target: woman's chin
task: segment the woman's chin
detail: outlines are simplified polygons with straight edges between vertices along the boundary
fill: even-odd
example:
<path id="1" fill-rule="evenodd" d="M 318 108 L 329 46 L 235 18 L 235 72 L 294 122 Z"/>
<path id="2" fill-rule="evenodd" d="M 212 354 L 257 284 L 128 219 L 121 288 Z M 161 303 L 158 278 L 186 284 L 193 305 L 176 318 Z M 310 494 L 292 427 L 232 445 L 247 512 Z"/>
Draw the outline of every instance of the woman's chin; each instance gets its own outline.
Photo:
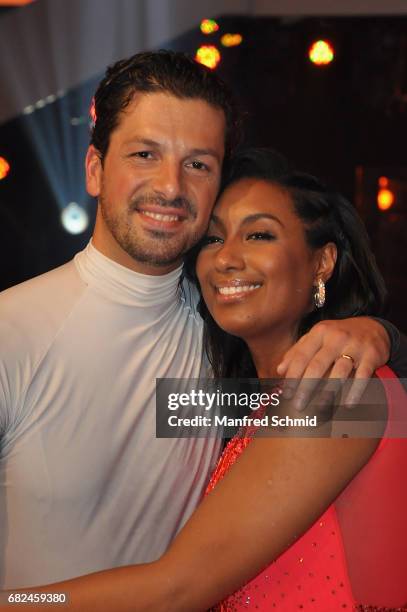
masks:
<path id="1" fill-rule="evenodd" d="M 256 333 L 257 324 L 255 320 L 247 321 L 240 321 L 226 320 L 222 321 L 218 319 L 216 322 L 222 330 L 229 334 L 239 338 L 246 341 Z"/>

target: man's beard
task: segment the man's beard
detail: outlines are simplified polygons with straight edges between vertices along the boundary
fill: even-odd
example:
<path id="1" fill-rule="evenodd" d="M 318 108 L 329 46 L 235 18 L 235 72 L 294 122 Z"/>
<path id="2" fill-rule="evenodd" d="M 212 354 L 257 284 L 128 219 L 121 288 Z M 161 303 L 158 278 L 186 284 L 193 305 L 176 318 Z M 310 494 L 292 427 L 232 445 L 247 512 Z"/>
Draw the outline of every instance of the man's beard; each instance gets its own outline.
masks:
<path id="1" fill-rule="evenodd" d="M 196 219 L 196 208 L 192 202 L 184 198 L 178 198 L 172 201 L 168 201 L 156 196 L 143 196 L 138 198 L 125 209 L 117 213 L 114 212 L 114 208 L 100 193 L 99 200 L 100 208 L 105 223 L 114 238 L 121 248 L 136 261 L 158 267 L 167 267 L 178 263 L 186 252 L 200 240 L 204 230 L 196 231 L 191 234 L 180 231 L 174 234 L 157 230 L 148 230 L 140 228 L 134 216 L 142 213 L 136 212 L 142 204 L 149 203 L 158 204 L 162 207 L 182 208 L 188 212 L 188 219 Z"/>

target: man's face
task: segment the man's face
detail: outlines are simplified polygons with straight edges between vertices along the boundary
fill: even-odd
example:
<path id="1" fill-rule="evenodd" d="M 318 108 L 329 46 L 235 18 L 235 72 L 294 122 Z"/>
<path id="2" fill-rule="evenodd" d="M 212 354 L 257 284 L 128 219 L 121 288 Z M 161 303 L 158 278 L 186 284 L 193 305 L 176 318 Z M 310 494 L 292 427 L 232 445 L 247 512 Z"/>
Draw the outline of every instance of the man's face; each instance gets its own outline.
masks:
<path id="1" fill-rule="evenodd" d="M 99 199 L 98 212 L 93 240 L 96 247 L 104 254 L 123 265 L 146 274 L 164 274 L 176 268 L 186 251 L 197 242 L 204 232 L 219 188 L 225 136 L 225 114 L 201 99 L 180 99 L 165 93 L 147 94 L 137 94 L 121 115 L 117 128 L 112 132 L 108 150 L 102 165 L 98 152 L 91 146 L 88 152 L 86 164 L 88 192 Z"/>

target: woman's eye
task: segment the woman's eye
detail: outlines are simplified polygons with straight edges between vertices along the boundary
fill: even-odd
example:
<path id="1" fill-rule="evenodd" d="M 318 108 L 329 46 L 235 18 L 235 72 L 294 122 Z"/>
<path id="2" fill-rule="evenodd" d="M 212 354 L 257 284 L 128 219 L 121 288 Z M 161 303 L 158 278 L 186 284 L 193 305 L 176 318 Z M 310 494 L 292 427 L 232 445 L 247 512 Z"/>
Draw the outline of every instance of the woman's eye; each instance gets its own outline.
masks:
<path id="1" fill-rule="evenodd" d="M 263 240 L 270 241 L 275 239 L 275 236 L 269 232 L 254 232 L 247 236 L 249 240 Z"/>
<path id="2" fill-rule="evenodd" d="M 222 239 L 220 237 L 213 235 L 206 235 L 208 236 L 204 236 L 201 243 L 203 247 L 211 244 L 220 243 L 222 242 Z"/>

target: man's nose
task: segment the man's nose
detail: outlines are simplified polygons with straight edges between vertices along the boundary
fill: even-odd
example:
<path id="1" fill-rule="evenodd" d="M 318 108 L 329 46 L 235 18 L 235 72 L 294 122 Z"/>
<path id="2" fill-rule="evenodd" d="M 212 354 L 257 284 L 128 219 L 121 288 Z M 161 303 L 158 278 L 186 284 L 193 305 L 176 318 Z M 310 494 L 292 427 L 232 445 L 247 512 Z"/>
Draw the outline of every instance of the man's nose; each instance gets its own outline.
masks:
<path id="1" fill-rule="evenodd" d="M 245 267 L 244 255 L 240 244 L 232 240 L 226 240 L 217 251 L 215 258 L 215 267 L 217 271 L 223 273 L 233 271 L 242 271 Z"/>
<path id="2" fill-rule="evenodd" d="M 157 171 L 157 173 L 154 179 L 153 188 L 156 193 L 167 200 L 173 200 L 179 197 L 182 197 L 186 194 L 183 193 L 183 179 L 182 166 L 174 160 L 169 160 L 165 161 L 162 161 Z"/>

